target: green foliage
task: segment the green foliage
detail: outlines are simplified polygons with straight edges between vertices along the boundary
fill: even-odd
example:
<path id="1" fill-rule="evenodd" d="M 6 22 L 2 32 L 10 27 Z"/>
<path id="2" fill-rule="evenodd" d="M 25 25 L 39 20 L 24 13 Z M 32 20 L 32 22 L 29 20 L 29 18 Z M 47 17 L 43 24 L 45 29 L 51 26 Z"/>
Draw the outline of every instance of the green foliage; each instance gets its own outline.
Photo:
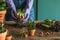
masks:
<path id="1" fill-rule="evenodd" d="M 54 20 L 47 19 L 43 21 L 45 21 L 45 23 L 43 24 L 40 25 L 47 28 L 48 28 L 52 27 L 52 23 Z"/>
<path id="2" fill-rule="evenodd" d="M 51 25 L 51 24 L 53 20 L 46 19 L 45 22 L 45 24 L 50 25 Z"/>
<path id="3" fill-rule="evenodd" d="M 25 10 L 23 9 L 17 9 L 17 14 L 18 16 L 16 21 L 18 26 L 19 25 L 22 24 L 23 20 L 22 20 L 24 17 Z"/>
<path id="4" fill-rule="evenodd" d="M 3 33 L 4 32 L 4 28 L 2 26 L 2 22 L 0 22 L 0 33 Z"/>
<path id="5" fill-rule="evenodd" d="M 6 8 L 6 0 L 0 0 L 0 11 L 7 9 Z"/>
<path id="6" fill-rule="evenodd" d="M 25 35 L 30 33 L 28 32 L 22 32 L 24 33 L 19 33 L 20 38 L 24 38 Z"/>
<path id="7" fill-rule="evenodd" d="M 36 23 L 35 25 L 34 21 L 28 20 L 28 29 L 31 30 L 35 29 L 36 27 Z"/>
<path id="8" fill-rule="evenodd" d="M 6 37 L 10 35 L 10 32 L 8 30 L 7 33 Z"/>
<path id="9" fill-rule="evenodd" d="M 25 12 L 25 10 L 23 9 L 17 9 L 17 13 L 18 15 L 26 13 Z"/>
<path id="10" fill-rule="evenodd" d="M 7 0 L 0 0 L 0 2 L 5 2 Z"/>
<path id="11" fill-rule="evenodd" d="M 16 21 L 17 21 L 18 24 L 22 23 L 22 21 L 20 17 L 18 17 Z"/>
<path id="12" fill-rule="evenodd" d="M 17 9 L 17 14 L 18 12 L 21 13 L 25 13 L 25 10 L 23 9 Z"/>
<path id="13" fill-rule="evenodd" d="M 20 38 L 24 38 L 24 37 L 23 33 L 20 33 Z"/>
<path id="14" fill-rule="evenodd" d="M 49 28 L 50 26 L 51 25 L 44 24 L 40 24 L 44 27 Z"/>
<path id="15" fill-rule="evenodd" d="M 24 32 L 24 34 L 29 34 L 29 32 Z"/>

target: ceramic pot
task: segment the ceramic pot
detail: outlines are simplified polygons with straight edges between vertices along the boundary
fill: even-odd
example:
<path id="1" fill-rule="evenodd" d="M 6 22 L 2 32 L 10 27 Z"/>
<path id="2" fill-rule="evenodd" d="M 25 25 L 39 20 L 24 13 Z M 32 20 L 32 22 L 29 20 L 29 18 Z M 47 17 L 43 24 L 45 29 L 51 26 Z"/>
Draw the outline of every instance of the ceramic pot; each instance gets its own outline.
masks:
<path id="1" fill-rule="evenodd" d="M 4 19 L 6 12 L 6 10 L 2 10 L 4 11 L 0 11 L 0 22 L 2 22 L 2 27 L 4 24 Z"/>
<path id="2" fill-rule="evenodd" d="M 6 32 L 0 33 L 0 40 L 5 40 L 7 34 L 7 30 L 4 31 Z"/>
<path id="3" fill-rule="evenodd" d="M 35 31 L 37 30 L 27 30 L 29 31 L 29 35 L 32 36 L 36 35 L 35 34 Z"/>
<path id="4" fill-rule="evenodd" d="M 12 39 L 12 35 L 8 35 L 5 40 L 11 40 Z"/>
<path id="5" fill-rule="evenodd" d="M 28 34 L 27 33 L 23 33 L 24 37 L 27 38 L 28 36 Z"/>

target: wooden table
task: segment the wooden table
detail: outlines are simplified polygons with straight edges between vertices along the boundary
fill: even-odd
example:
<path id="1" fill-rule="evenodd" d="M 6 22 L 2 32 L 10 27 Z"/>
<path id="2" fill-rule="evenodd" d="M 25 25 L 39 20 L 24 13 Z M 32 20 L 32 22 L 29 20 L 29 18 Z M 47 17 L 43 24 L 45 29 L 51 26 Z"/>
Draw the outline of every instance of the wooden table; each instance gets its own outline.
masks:
<path id="1" fill-rule="evenodd" d="M 17 25 L 11 25 L 12 23 L 11 22 L 13 21 L 7 23 L 7 25 L 6 23 L 4 27 L 8 29 L 10 33 L 10 35 L 11 33 L 13 37 L 12 40 L 56 40 L 54 39 L 60 40 L 60 32 L 55 32 L 55 34 L 51 35 L 53 34 L 49 35 L 46 35 L 42 37 L 40 36 L 39 32 L 41 32 L 43 30 L 36 28 L 36 32 L 34 37 L 27 36 L 29 37 L 27 38 L 23 38 L 21 39 L 19 35 L 21 35 L 18 33 L 20 33 L 22 29 L 18 27 L 15 26 Z M 24 31 L 27 31 L 27 29 L 28 28 L 24 27 L 25 28 Z M 14 21 L 13 23 L 15 24 Z"/>

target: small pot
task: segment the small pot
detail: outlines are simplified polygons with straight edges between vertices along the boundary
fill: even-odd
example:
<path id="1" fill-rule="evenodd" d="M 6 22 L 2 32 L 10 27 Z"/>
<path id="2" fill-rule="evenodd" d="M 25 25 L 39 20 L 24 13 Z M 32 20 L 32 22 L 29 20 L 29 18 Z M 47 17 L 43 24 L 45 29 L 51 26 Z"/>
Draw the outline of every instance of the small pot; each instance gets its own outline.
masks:
<path id="1" fill-rule="evenodd" d="M 2 10 L 4 11 L 0 11 L 0 22 L 2 22 L 2 26 L 4 26 L 4 19 L 6 12 L 6 10 Z"/>
<path id="2" fill-rule="evenodd" d="M 7 33 L 8 30 L 4 30 L 6 31 L 2 33 L 0 33 L 0 40 L 5 40 Z"/>
<path id="3" fill-rule="evenodd" d="M 8 35 L 6 38 L 6 40 L 11 40 L 12 39 L 12 35 Z"/>
<path id="4" fill-rule="evenodd" d="M 25 31 L 23 34 L 26 39 L 28 36 L 28 35 Z"/>
<path id="5" fill-rule="evenodd" d="M 27 38 L 28 36 L 28 34 L 25 34 L 24 37 Z"/>
<path id="6" fill-rule="evenodd" d="M 35 31 L 37 30 L 27 30 L 29 31 L 29 35 L 32 36 L 36 35 L 35 34 Z"/>

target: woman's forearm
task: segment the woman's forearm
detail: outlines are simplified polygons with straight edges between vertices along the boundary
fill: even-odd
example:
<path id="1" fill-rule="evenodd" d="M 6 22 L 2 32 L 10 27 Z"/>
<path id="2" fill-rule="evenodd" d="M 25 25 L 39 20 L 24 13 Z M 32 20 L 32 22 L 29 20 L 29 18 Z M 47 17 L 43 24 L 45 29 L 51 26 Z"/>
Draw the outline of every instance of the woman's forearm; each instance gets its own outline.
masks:
<path id="1" fill-rule="evenodd" d="M 28 9 L 26 9 L 24 21 L 27 21 L 29 18 L 30 14 L 30 10 Z"/>
<path id="2" fill-rule="evenodd" d="M 8 7 L 11 8 L 11 15 L 13 19 L 16 19 L 17 16 L 16 8 L 13 2 L 13 0 L 6 0 L 7 4 Z M 12 11 L 14 11 L 12 12 Z M 15 12 L 13 13 L 13 12 Z"/>
<path id="3" fill-rule="evenodd" d="M 12 9 L 11 14 L 11 15 L 14 20 L 18 19 L 17 18 L 17 16 L 16 18 L 14 14 L 12 14 L 14 11 Z"/>
<path id="4" fill-rule="evenodd" d="M 16 13 L 16 8 L 14 4 L 13 0 L 6 0 L 9 7 L 12 8 Z"/>
<path id="5" fill-rule="evenodd" d="M 30 15 L 30 11 L 33 5 L 33 0 L 29 0 L 29 4 L 27 1 L 28 5 L 28 8 L 26 10 L 25 17 L 24 21 L 27 21 L 28 20 Z"/>
<path id="6" fill-rule="evenodd" d="M 28 3 L 29 8 L 28 8 L 30 11 L 33 5 L 34 0 L 30 0 L 29 5 Z"/>

